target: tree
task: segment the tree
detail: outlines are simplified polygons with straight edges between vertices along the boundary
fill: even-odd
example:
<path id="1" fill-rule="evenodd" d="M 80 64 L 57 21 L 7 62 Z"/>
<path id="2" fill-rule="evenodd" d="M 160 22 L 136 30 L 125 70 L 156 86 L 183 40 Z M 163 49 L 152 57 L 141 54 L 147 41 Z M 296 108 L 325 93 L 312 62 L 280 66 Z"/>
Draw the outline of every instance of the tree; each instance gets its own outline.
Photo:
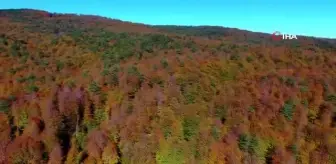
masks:
<path id="1" fill-rule="evenodd" d="M 10 106 L 10 102 L 8 100 L 4 99 L 0 99 L 0 112 L 7 113 L 9 112 Z"/>
<path id="2" fill-rule="evenodd" d="M 294 109 L 295 111 L 295 105 L 293 101 L 294 100 L 289 99 L 291 100 L 287 100 L 284 105 L 282 110 L 282 114 L 284 115 L 287 120 L 292 120 Z"/>
<path id="3" fill-rule="evenodd" d="M 10 163 L 16 164 L 33 163 L 40 163 L 42 160 L 43 146 L 41 142 L 34 139 L 30 137 L 21 136 L 17 138 L 6 148 L 7 154 L 7 161 Z"/>
<path id="4" fill-rule="evenodd" d="M 194 117 L 186 117 L 188 118 L 184 118 L 183 123 L 182 121 L 183 129 L 184 139 L 188 141 L 192 139 L 193 139 L 194 136 L 198 133 L 199 119 Z"/>
<path id="5" fill-rule="evenodd" d="M 104 149 L 102 155 L 102 159 L 104 164 L 118 164 L 116 163 L 120 162 L 120 158 L 117 151 L 118 151 L 115 144 L 113 142 L 109 142 Z"/>

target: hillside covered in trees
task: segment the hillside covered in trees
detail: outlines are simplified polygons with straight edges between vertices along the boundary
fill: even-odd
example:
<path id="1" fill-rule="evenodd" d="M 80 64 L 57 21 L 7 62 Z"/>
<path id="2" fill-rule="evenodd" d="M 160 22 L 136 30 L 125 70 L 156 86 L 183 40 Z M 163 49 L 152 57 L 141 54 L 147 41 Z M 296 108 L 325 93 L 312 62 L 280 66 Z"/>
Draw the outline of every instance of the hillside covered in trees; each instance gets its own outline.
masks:
<path id="1" fill-rule="evenodd" d="M 298 40 L 288 41 L 271 41 L 271 35 L 218 27 L 152 26 L 88 15 L 60 14 L 28 9 L 0 10 L 0 164 L 115 164 L 119 163 L 126 164 L 235 164 L 240 163 L 263 164 L 336 164 L 336 41 L 331 39 L 315 38 L 300 36 Z"/>

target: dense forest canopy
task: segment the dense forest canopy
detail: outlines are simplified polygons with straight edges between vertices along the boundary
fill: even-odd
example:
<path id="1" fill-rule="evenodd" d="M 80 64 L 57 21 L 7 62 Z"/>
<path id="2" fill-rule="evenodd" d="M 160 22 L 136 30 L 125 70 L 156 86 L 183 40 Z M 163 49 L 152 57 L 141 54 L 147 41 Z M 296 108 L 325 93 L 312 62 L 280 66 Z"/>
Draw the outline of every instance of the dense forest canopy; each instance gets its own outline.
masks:
<path id="1" fill-rule="evenodd" d="M 306 163 L 336 163 L 336 40 L 330 39 L 299 36 L 298 40 L 278 42 L 271 40 L 271 35 L 221 27 L 201 26 L 197 27 L 177 26 L 153 26 L 120 21 L 102 17 L 85 15 L 51 13 L 44 11 L 26 9 L 0 10 L 0 163 L 19 164 L 31 163 L 66 164 L 95 164 L 136 163 L 147 164 L 232 163 L 271 163 L 275 164 Z"/>

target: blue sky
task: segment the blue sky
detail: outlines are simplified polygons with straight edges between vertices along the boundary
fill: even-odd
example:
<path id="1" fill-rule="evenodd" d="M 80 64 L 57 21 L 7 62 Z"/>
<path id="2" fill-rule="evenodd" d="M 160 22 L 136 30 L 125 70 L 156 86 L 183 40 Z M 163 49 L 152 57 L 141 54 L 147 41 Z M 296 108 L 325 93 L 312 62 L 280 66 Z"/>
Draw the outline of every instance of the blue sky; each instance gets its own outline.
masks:
<path id="1" fill-rule="evenodd" d="M 321 37 L 336 38 L 336 0 L 171 0 L 167 1 L 149 0 L 53 0 L 4 0 L 0 5 L 0 9 L 19 8 L 28 8 L 46 10 L 51 12 L 72 13 L 99 15 L 123 20 L 148 24 L 188 25 L 217 25 L 227 27 L 232 27 L 254 31 L 271 33 L 277 31 L 290 34 L 314 36 Z"/>

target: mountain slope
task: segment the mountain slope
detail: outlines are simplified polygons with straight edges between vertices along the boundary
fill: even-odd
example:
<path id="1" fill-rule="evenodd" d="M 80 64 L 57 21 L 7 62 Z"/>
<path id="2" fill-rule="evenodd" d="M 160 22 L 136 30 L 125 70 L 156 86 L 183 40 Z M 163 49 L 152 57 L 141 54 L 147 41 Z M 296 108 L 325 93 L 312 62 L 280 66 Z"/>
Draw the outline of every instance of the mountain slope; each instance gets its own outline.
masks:
<path id="1" fill-rule="evenodd" d="M 336 163 L 336 58 L 335 41 L 305 37 L 301 41 L 275 42 L 270 39 L 270 35 L 216 27 L 187 27 L 151 26 L 92 16 L 50 13 L 43 11 L 25 9 L 21 10 L 0 10 L 0 138 L 0 163 L 175 163 L 292 163 Z"/>

